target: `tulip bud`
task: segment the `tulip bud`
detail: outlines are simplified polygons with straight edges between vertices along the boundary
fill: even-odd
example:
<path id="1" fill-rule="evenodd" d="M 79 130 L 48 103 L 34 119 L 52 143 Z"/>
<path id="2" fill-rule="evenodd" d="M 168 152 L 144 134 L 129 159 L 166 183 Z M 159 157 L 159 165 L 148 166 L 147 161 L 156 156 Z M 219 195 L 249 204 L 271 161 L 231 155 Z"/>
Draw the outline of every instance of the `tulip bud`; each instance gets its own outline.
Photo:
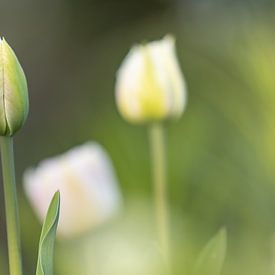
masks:
<path id="1" fill-rule="evenodd" d="M 129 121 L 138 123 L 163 120 L 169 118 L 178 118 L 182 113 L 186 103 L 186 91 L 185 82 L 176 57 L 174 38 L 167 35 L 164 39 L 147 44 L 134 46 L 124 60 L 118 72 L 116 86 L 116 100 L 119 111 L 124 118 Z"/>
<path id="2" fill-rule="evenodd" d="M 0 38 L 0 106 L 0 136 L 11 136 L 18 130 L 22 127 L 26 119 L 28 112 L 29 103 L 28 102 L 28 92 L 26 79 L 22 68 L 14 52 L 5 40 Z"/>
<path id="3" fill-rule="evenodd" d="M 88 143 L 75 148 L 62 155 L 44 161 L 35 169 L 29 169 L 24 174 L 24 185 L 27 196 L 42 222 L 46 214 L 49 203 L 55 191 L 59 190 L 61 199 L 59 224 L 57 233 L 59 237 L 69 238 L 89 230 L 109 220 L 118 210 L 121 203 L 121 196 L 111 162 L 105 151 L 98 144 L 92 143 Z"/>

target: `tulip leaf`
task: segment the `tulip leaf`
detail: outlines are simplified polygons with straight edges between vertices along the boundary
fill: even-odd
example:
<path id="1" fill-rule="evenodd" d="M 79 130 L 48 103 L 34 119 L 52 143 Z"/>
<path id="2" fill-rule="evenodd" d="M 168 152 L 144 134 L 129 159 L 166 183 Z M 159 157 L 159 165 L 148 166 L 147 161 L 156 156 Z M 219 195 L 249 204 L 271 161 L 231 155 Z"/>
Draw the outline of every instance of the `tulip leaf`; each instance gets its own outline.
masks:
<path id="1" fill-rule="evenodd" d="M 225 258 L 226 253 L 227 239 L 226 229 L 221 229 L 217 234 L 217 235 L 212 238 L 202 250 L 199 256 L 195 265 L 194 274 L 195 275 L 220 275 Z"/>
<path id="2" fill-rule="evenodd" d="M 36 275 L 53 275 L 53 266 L 54 246 L 57 226 L 58 224 L 60 208 L 60 193 L 56 192 L 51 202 L 43 225 L 39 243 L 38 258 L 37 264 Z"/>

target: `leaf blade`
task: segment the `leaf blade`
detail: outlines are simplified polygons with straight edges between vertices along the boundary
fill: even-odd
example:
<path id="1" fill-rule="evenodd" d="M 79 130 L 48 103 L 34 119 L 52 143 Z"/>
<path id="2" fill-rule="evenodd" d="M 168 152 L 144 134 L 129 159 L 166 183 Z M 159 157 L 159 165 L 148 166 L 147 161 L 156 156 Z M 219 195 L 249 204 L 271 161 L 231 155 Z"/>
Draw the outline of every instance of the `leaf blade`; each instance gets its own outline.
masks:
<path id="1" fill-rule="evenodd" d="M 225 258 L 226 254 L 227 240 L 227 234 L 225 229 L 223 228 L 210 240 L 202 250 L 199 256 L 195 265 L 194 275 L 220 275 Z"/>
<path id="2" fill-rule="evenodd" d="M 53 275 L 53 262 L 54 246 L 57 226 L 58 224 L 60 209 L 60 194 L 58 190 L 54 195 L 47 212 L 47 214 L 43 224 L 42 230 L 39 243 L 38 258 L 37 264 L 36 275 Z"/>

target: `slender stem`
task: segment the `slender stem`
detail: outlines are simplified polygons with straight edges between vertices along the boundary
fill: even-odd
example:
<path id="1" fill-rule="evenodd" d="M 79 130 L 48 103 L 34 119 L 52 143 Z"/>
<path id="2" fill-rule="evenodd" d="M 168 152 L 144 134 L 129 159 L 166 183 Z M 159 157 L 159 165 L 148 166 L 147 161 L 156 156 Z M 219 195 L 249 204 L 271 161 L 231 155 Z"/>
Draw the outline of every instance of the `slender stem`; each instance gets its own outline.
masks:
<path id="1" fill-rule="evenodd" d="M 0 143 L 1 147 L 1 156 L 2 162 L 3 180 L 4 188 L 5 208 L 6 214 L 7 234 L 8 245 L 9 259 L 9 265 L 10 275 L 22 275 L 21 252 L 20 243 L 19 224 L 18 211 L 16 190 L 15 173 L 14 163 L 13 148 L 13 141 L 12 137 L 1 137 Z"/>
<path id="2" fill-rule="evenodd" d="M 167 263 L 169 268 L 170 262 L 170 254 L 169 225 L 168 208 L 166 178 L 165 148 L 164 131 L 162 124 L 155 123 L 150 125 L 149 132 L 151 152 L 153 176 L 154 188 L 156 217 L 158 236 L 159 245 Z"/>

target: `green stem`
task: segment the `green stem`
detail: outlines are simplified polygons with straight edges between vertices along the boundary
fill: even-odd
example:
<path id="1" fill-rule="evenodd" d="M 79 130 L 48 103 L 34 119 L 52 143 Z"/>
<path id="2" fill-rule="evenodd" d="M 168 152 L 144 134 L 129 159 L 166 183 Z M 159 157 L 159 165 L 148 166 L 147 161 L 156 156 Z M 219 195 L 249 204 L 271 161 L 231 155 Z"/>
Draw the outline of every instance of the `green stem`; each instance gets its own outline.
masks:
<path id="1" fill-rule="evenodd" d="M 9 254 L 9 265 L 10 275 L 22 275 L 21 252 L 20 243 L 19 224 L 18 211 L 16 190 L 15 173 L 14 163 L 13 148 L 13 141 L 12 137 L 1 137 L 0 143 L 1 147 L 2 168 L 3 174 L 4 193 L 5 203 L 6 218 L 7 230 L 8 250 Z"/>
<path id="2" fill-rule="evenodd" d="M 151 152 L 153 176 L 154 187 L 155 203 L 156 218 L 158 235 L 158 239 L 159 245 L 169 267 L 170 261 L 170 245 L 168 208 L 166 178 L 165 148 L 164 131 L 162 124 L 155 123 L 150 125 L 149 132 Z"/>

